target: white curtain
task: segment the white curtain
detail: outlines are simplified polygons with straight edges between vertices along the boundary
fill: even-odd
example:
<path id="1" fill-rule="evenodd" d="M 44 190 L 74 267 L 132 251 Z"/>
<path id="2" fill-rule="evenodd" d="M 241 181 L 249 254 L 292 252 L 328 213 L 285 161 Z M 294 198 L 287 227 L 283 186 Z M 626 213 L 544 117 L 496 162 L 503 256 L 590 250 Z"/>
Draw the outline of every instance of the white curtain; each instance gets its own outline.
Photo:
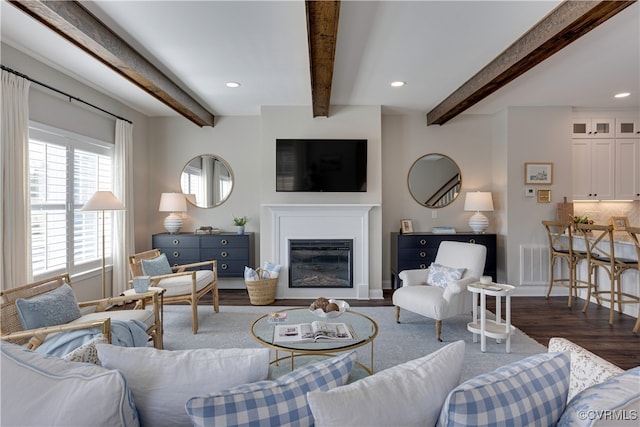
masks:
<path id="1" fill-rule="evenodd" d="M 1 202 L 0 219 L 0 289 L 6 289 L 26 284 L 32 281 L 30 227 L 30 197 L 28 177 L 28 139 L 29 111 L 28 98 L 30 81 L 11 73 L 3 70 L 1 89 L 1 138 L 0 161 L 2 169 L 0 176 L 0 198 Z"/>
<path id="2" fill-rule="evenodd" d="M 128 257 L 134 254 L 135 248 L 134 217 L 133 174 L 133 125 L 123 120 L 116 120 L 114 167 L 115 173 L 114 180 L 114 193 L 125 206 L 125 211 L 114 211 L 114 231 L 112 286 L 113 295 L 118 295 L 129 288 L 128 283 L 130 277 L 128 263 Z"/>

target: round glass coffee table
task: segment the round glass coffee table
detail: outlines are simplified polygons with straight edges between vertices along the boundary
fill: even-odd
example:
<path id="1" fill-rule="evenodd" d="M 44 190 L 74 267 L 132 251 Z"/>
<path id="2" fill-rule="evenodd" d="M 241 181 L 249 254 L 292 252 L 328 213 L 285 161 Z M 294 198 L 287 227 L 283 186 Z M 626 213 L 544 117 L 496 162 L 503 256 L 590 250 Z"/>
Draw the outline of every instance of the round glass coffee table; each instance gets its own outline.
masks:
<path id="1" fill-rule="evenodd" d="M 287 313 L 287 321 L 280 323 L 269 323 L 267 313 L 255 320 L 251 326 L 251 334 L 259 343 L 275 350 L 275 359 L 270 362 L 277 365 L 282 360 L 290 359 L 293 371 L 295 358 L 299 356 L 334 356 L 338 353 L 365 346 L 370 344 L 370 362 L 368 367 L 357 361 L 356 363 L 369 374 L 373 374 L 374 356 L 374 349 L 373 342 L 378 333 L 378 326 L 376 322 L 367 316 L 349 309 L 339 317 L 330 319 L 325 319 L 315 316 L 308 308 L 293 308 L 279 311 Z M 319 340 L 315 342 L 274 342 L 275 325 L 293 325 L 312 322 L 314 321 L 325 321 L 329 323 L 344 323 L 348 325 L 355 339 L 350 340 Z M 279 351 L 290 353 L 286 356 L 279 357 Z"/>

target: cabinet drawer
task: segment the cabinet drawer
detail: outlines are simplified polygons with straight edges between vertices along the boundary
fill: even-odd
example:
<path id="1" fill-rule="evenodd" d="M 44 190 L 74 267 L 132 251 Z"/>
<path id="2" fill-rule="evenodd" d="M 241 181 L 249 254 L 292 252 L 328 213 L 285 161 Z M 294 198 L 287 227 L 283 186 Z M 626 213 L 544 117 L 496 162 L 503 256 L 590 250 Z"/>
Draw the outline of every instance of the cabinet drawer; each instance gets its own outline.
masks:
<path id="1" fill-rule="evenodd" d="M 399 249 L 406 248 L 437 248 L 441 240 L 436 238 L 431 237 L 427 238 L 418 235 L 414 236 L 408 235 L 400 236 L 398 240 L 398 245 Z"/>
<path id="2" fill-rule="evenodd" d="M 433 260 L 400 260 L 398 264 L 398 272 L 405 270 L 420 269 L 424 269 L 428 268 Z"/>
<path id="3" fill-rule="evenodd" d="M 164 235 L 154 235 L 152 239 L 153 247 L 156 248 L 170 248 L 174 247 L 187 248 L 199 248 L 200 242 L 198 236 L 192 235 Z"/>
<path id="4" fill-rule="evenodd" d="M 248 263 L 249 254 L 247 248 L 238 248 L 231 247 L 227 248 L 210 248 L 202 249 L 201 252 L 203 259 L 214 259 L 219 261 L 226 260 L 240 260 L 246 263 Z"/>
<path id="5" fill-rule="evenodd" d="M 399 250 L 399 257 L 404 260 L 419 262 L 424 262 L 433 260 L 437 254 L 437 248 L 421 248 L 417 249 L 413 248 L 405 248 Z"/>
<path id="6" fill-rule="evenodd" d="M 208 248 L 248 248 L 249 242 L 249 235 L 210 235 L 206 236 L 201 236 L 201 248 L 205 249 Z"/>
<path id="7" fill-rule="evenodd" d="M 243 276 L 244 272 L 244 268 L 248 263 L 240 260 L 217 260 L 217 271 L 219 277 L 234 277 Z"/>
<path id="8" fill-rule="evenodd" d="M 164 248 L 160 247 L 159 250 L 165 254 L 171 266 L 175 265 L 191 263 L 199 261 L 199 248 L 176 248 L 166 247 Z"/>

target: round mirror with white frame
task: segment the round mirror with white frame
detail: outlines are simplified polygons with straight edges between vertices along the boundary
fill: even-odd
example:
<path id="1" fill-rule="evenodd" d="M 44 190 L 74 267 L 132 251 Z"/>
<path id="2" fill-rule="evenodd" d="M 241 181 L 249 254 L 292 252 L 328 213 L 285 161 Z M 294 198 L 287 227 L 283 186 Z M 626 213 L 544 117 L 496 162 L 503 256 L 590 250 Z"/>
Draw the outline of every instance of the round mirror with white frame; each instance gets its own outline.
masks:
<path id="1" fill-rule="evenodd" d="M 412 196 L 417 203 L 425 207 L 434 209 L 445 207 L 454 201 L 458 196 L 460 192 L 462 182 L 460 169 L 454 161 L 446 155 L 435 153 L 430 153 L 421 157 L 414 162 L 409 171 L 407 180 L 409 191 Z"/>
<path id="2" fill-rule="evenodd" d="M 209 154 L 204 154 L 195 157 L 186 164 L 181 173 L 180 182 L 181 189 L 187 200 L 189 202 L 195 206 L 203 208 L 211 208 L 219 206 L 227 200 L 233 189 L 234 180 L 232 171 L 228 163 L 223 159 L 215 155 Z"/>

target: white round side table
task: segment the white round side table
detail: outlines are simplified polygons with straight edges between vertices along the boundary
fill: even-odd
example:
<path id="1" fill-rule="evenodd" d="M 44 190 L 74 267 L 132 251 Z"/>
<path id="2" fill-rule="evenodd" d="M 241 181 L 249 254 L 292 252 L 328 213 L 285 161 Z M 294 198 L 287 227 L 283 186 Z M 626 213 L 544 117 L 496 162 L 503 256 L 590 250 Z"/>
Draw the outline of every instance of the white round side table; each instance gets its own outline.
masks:
<path id="1" fill-rule="evenodd" d="M 495 338 L 496 342 L 500 343 L 502 339 L 506 339 L 506 352 L 510 354 L 510 348 L 511 336 L 515 329 L 511 324 L 511 311 L 510 294 L 516 288 L 512 285 L 491 283 L 489 284 L 482 284 L 478 282 L 470 285 L 466 288 L 473 294 L 473 321 L 467 325 L 468 330 L 473 333 L 473 342 L 477 342 L 478 335 L 480 335 L 481 345 L 481 351 L 486 352 L 486 337 Z M 486 295 L 496 297 L 496 307 L 495 320 L 486 319 Z M 505 322 L 502 321 L 501 305 L 501 299 L 504 295 L 506 301 L 505 314 Z M 480 301 L 478 306 L 478 298 Z"/>

